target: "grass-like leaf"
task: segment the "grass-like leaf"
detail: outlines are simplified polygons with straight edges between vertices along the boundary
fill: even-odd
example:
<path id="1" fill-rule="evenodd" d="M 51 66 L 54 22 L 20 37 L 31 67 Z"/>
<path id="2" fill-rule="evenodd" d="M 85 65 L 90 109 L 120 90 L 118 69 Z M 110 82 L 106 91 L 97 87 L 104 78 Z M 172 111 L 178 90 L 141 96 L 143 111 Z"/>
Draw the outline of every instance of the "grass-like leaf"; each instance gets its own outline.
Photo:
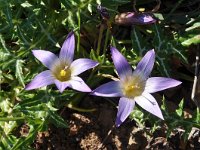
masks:
<path id="1" fill-rule="evenodd" d="M 52 123 L 57 127 L 67 128 L 69 126 L 67 124 L 61 116 L 55 112 L 51 111 L 49 111 L 50 118 L 50 122 Z"/>
<path id="2" fill-rule="evenodd" d="M 15 65 L 16 68 L 15 75 L 19 82 L 24 88 L 25 86 L 23 72 L 22 70 L 24 61 L 22 60 L 18 60 L 17 58 L 16 63 L 16 67 Z"/>

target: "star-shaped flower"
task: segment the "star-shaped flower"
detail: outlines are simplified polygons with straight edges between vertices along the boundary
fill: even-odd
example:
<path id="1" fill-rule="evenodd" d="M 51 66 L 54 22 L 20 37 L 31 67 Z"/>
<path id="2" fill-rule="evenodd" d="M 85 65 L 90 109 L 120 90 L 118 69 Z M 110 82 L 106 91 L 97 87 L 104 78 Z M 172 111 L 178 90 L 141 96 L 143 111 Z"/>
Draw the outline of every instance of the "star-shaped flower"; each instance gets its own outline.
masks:
<path id="1" fill-rule="evenodd" d="M 140 106 L 147 111 L 160 118 L 164 120 L 162 113 L 158 104 L 155 99 L 151 94 L 152 93 L 163 90 L 173 87 L 178 86 L 181 82 L 170 78 L 158 77 L 149 77 L 154 65 L 155 58 L 155 54 L 154 50 L 149 50 L 146 54 L 138 64 L 135 70 L 133 72 L 131 67 L 128 63 L 124 56 L 115 48 L 111 47 L 112 58 L 116 69 L 120 78 L 119 81 L 112 81 L 102 85 L 94 90 L 92 93 L 92 95 L 107 97 L 121 97 L 119 101 L 119 105 L 116 122 L 116 126 L 119 127 L 125 120 L 130 114 L 134 107 L 136 102 Z"/>
<path id="2" fill-rule="evenodd" d="M 78 91 L 85 92 L 91 92 L 91 90 L 80 77 L 76 76 L 83 72 L 98 65 L 98 63 L 92 60 L 84 58 L 81 58 L 73 61 L 75 45 L 75 39 L 74 34 L 72 31 L 67 37 L 65 41 L 62 46 L 60 53 L 58 58 L 56 55 L 49 51 L 41 50 L 34 50 L 32 51 L 34 56 L 46 66 L 49 70 L 44 71 L 37 75 L 25 88 L 25 90 L 30 90 L 34 89 L 53 84 L 55 84 L 61 93 L 63 92 L 65 88 L 69 87 Z"/>

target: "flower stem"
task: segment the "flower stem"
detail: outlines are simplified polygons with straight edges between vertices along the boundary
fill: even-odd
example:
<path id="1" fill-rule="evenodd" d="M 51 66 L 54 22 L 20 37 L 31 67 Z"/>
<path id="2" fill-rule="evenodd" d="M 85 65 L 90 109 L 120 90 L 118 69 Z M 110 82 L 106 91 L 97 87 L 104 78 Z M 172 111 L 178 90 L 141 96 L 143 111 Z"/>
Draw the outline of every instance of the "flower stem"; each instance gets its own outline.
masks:
<path id="1" fill-rule="evenodd" d="M 100 25 L 99 38 L 98 39 L 97 52 L 97 56 L 99 56 L 100 52 L 101 42 L 103 33 L 104 27 L 103 25 Z"/>
<path id="2" fill-rule="evenodd" d="M 105 41 L 103 51 L 104 58 L 103 59 L 103 64 L 105 61 L 106 51 L 109 37 L 109 32 L 110 32 L 109 28 L 107 28 Z"/>
<path id="3" fill-rule="evenodd" d="M 24 117 L 14 117 L 10 118 L 8 117 L 4 117 L 2 118 L 1 116 L 0 121 L 13 121 L 24 120 L 26 118 Z"/>
<path id="4" fill-rule="evenodd" d="M 80 14 L 80 10 L 79 8 L 77 12 L 78 26 L 78 33 L 77 46 L 77 51 L 79 55 L 80 49 L 80 31 L 81 21 Z"/>
<path id="5" fill-rule="evenodd" d="M 81 112 L 92 112 L 98 110 L 94 108 L 88 109 L 80 108 L 75 106 L 71 103 L 67 104 L 66 107 L 67 107 L 74 110 Z"/>

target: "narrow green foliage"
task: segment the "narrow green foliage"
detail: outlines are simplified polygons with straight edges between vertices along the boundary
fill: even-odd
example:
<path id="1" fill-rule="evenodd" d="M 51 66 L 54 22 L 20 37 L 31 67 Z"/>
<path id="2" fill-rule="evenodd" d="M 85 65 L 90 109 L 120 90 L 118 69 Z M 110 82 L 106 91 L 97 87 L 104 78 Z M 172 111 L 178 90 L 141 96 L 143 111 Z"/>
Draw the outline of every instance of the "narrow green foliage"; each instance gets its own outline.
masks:
<path id="1" fill-rule="evenodd" d="M 186 131 L 184 131 L 183 136 L 184 140 L 187 140 L 188 137 L 190 132 L 191 132 L 192 127 L 200 127 L 199 122 L 199 118 L 198 107 L 197 110 L 193 115 L 192 118 L 184 118 L 183 114 L 184 112 L 183 103 L 184 105 L 184 100 L 182 99 L 179 104 L 177 110 L 176 108 L 175 112 L 169 112 L 165 110 L 167 109 L 163 109 L 166 116 L 164 116 L 166 122 L 168 127 L 167 136 L 168 137 L 170 136 L 171 132 L 176 130 L 176 126 L 177 127 L 181 128 Z M 165 105 L 165 106 L 162 106 L 162 108 L 166 108 L 166 106 L 165 100 L 163 98 L 163 105 Z M 195 117 L 198 116 L 197 118 Z"/>
<path id="2" fill-rule="evenodd" d="M 141 128 L 144 128 L 145 126 L 145 120 L 146 120 L 144 116 L 145 116 L 143 112 L 142 111 L 137 108 L 139 107 L 133 109 L 135 110 L 131 112 L 133 113 L 130 114 L 130 119 L 136 121 L 137 125 Z"/>
<path id="3" fill-rule="evenodd" d="M 15 75 L 19 82 L 23 87 L 25 87 L 24 78 L 24 77 L 22 69 L 24 67 L 23 64 L 24 63 L 23 60 L 16 60 L 16 67 L 15 65 L 16 68 Z"/>
<path id="4" fill-rule="evenodd" d="M 50 111 L 49 112 L 50 117 L 49 115 L 50 119 L 50 122 L 54 124 L 55 126 L 59 128 L 60 127 L 64 128 L 68 127 L 66 123 L 62 117 L 58 114 L 54 112 Z"/>
<path id="5" fill-rule="evenodd" d="M 183 113 L 183 102 L 184 104 L 183 98 L 179 104 L 178 110 L 177 108 L 176 110 L 176 114 L 180 117 L 182 117 Z"/>
<path id="6" fill-rule="evenodd" d="M 188 46 L 187 47 L 193 44 L 196 45 L 200 43 L 200 36 L 199 32 L 200 22 L 200 16 L 199 16 L 195 19 L 197 20 L 193 20 L 191 19 L 187 24 L 190 26 L 184 30 L 187 32 L 183 32 L 179 39 L 180 40 L 182 45 L 184 46 Z"/>

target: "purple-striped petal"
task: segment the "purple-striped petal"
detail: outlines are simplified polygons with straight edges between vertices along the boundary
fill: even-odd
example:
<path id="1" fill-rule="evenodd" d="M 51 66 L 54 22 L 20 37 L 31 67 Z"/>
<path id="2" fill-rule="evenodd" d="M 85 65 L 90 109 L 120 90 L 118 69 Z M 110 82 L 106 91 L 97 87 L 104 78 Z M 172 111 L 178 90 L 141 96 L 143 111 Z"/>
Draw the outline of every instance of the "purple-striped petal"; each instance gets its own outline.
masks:
<path id="1" fill-rule="evenodd" d="M 135 25 L 143 25 L 155 23 L 156 21 L 150 14 L 146 13 L 141 13 L 129 12 L 125 12 L 127 13 L 122 13 L 115 16 L 115 23 L 121 25 L 128 25 L 126 26 Z"/>
<path id="2" fill-rule="evenodd" d="M 145 91 L 149 93 L 152 93 L 163 90 L 170 88 L 175 87 L 181 84 L 182 82 L 169 78 L 159 77 L 153 77 L 149 78 L 146 82 Z"/>
<path id="3" fill-rule="evenodd" d="M 119 106 L 117 114 L 116 125 L 118 127 L 121 125 L 130 114 L 132 111 L 135 105 L 135 101 L 133 99 L 129 99 L 124 97 L 121 97 L 119 101 Z"/>
<path id="4" fill-rule="evenodd" d="M 148 14 L 141 14 L 143 15 L 139 16 L 142 23 L 143 24 L 149 24 L 157 22 L 156 21 L 153 17 Z"/>
<path id="5" fill-rule="evenodd" d="M 158 104 L 154 97 L 150 94 L 145 92 L 143 92 L 142 96 L 136 97 L 134 99 L 138 105 L 140 105 L 142 108 L 156 116 L 162 119 L 163 121 L 164 119 L 162 113 Z"/>
<path id="6" fill-rule="evenodd" d="M 41 50 L 32 50 L 33 54 L 38 60 L 42 62 L 44 66 L 45 66 L 49 69 L 51 69 L 52 64 L 57 60 L 58 60 L 58 57 L 56 55 L 49 51 Z"/>
<path id="7" fill-rule="evenodd" d="M 78 75 L 83 72 L 94 67 L 98 65 L 98 63 L 90 59 L 80 58 L 82 59 L 78 59 L 72 62 L 71 67 L 70 65 L 71 71 L 71 75 L 73 76 Z"/>
<path id="8" fill-rule="evenodd" d="M 113 81 L 106 83 L 100 86 L 94 90 L 91 94 L 92 95 L 100 96 L 109 97 L 118 97 L 122 96 L 120 88 L 119 81 Z"/>
<path id="9" fill-rule="evenodd" d="M 75 37 L 73 32 L 70 32 L 67 37 L 63 44 L 60 52 L 59 57 L 62 61 L 66 62 L 66 64 L 70 64 L 73 60 L 74 55 L 75 43 Z"/>
<path id="10" fill-rule="evenodd" d="M 152 50 L 148 51 L 142 59 L 138 64 L 135 70 L 135 72 L 137 72 L 143 74 L 144 77 L 147 78 L 148 78 L 153 68 L 155 60 L 155 52 L 152 48 Z"/>
<path id="11" fill-rule="evenodd" d="M 34 77 L 34 78 L 25 88 L 25 90 L 30 90 L 35 89 L 49 85 L 54 83 L 54 77 L 52 75 L 50 70 L 45 70 L 47 71 L 44 71 Z"/>
<path id="12" fill-rule="evenodd" d="M 131 75 L 132 71 L 132 70 L 131 66 L 130 66 L 125 58 L 115 47 L 111 47 L 112 58 L 116 69 L 120 78 L 122 78 L 127 75 Z"/>
<path id="13" fill-rule="evenodd" d="M 70 85 L 69 87 L 75 90 L 83 92 L 91 92 L 91 89 L 87 86 L 89 85 L 85 85 L 87 84 L 79 77 L 71 77 L 71 80 L 69 81 Z"/>
<path id="14" fill-rule="evenodd" d="M 68 86 L 69 88 L 70 84 L 69 82 L 62 82 L 58 80 L 55 80 L 55 83 L 57 87 L 61 94 Z"/>

